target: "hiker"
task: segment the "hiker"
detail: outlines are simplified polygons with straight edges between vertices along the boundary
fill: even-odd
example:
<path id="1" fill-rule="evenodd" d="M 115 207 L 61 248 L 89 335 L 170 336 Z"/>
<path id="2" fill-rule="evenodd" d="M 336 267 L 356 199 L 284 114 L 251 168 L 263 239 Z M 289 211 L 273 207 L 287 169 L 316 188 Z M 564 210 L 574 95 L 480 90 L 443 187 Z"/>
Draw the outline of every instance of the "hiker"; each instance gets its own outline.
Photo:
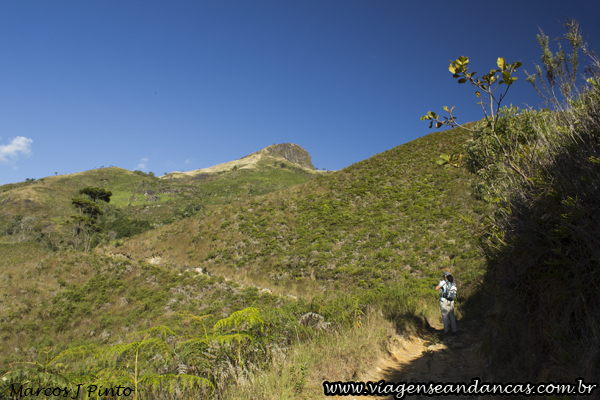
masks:
<path id="1" fill-rule="evenodd" d="M 441 313 L 444 327 L 444 335 L 448 334 L 451 328 L 453 337 L 456 333 L 457 330 L 456 325 L 456 321 L 454 315 L 454 301 L 456 294 L 456 287 L 453 276 L 448 272 L 444 272 L 443 276 L 443 280 L 439 282 L 435 289 L 437 290 L 441 289 L 440 304 Z"/>

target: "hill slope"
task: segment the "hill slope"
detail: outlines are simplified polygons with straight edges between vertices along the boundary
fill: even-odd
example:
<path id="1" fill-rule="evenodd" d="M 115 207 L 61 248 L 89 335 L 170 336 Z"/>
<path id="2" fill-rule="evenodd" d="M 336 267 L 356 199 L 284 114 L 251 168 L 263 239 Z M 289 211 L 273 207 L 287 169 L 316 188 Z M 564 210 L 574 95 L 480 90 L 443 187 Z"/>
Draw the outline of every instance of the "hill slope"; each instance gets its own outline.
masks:
<path id="1" fill-rule="evenodd" d="M 370 305 L 386 303 L 385 315 L 401 329 L 403 315 L 437 314 L 434 286 L 441 270 L 451 270 L 457 277 L 465 295 L 483 275 L 483 259 L 477 250 L 476 239 L 460 216 L 473 216 L 481 206 L 470 197 L 470 176 L 462 169 L 436 164 L 439 154 L 457 152 L 469 133 L 456 130 L 434 133 L 385 152 L 340 171 L 320 175 L 302 184 L 257 196 L 226 197 L 231 204 L 206 204 L 194 216 L 159 226 L 133 237 L 101 245 L 88 255 L 67 248 L 51 252 L 35 241 L 1 244 L 2 274 L 0 281 L 0 322 L 3 334 L 2 351 L 5 369 L 8 362 L 42 357 L 41 348 L 61 350 L 79 344 L 107 345 L 128 340 L 129 333 L 165 323 L 181 337 L 198 333 L 202 329 L 180 315 L 201 316 L 208 327 L 245 307 L 257 307 L 275 334 L 263 338 L 271 349 L 284 349 L 316 334 L 296 322 L 307 311 L 318 312 L 340 329 L 357 321 Z M 216 173 L 213 183 L 230 191 L 245 170 Z M 236 377 L 208 367 L 205 377 L 223 377 L 222 386 Z M 187 177 L 160 180 L 161 184 L 188 185 Z M 275 356 L 263 348 L 266 359 L 253 365 L 270 365 Z M 261 160 L 253 171 L 272 167 Z M 290 164 L 270 171 L 292 171 Z M 228 357 L 229 349 L 213 357 Z M 227 364 L 209 363 L 218 369 Z M 250 345 L 248 355 L 257 354 Z M 296 302 L 290 294 L 303 297 Z M 147 183 L 159 178 L 145 177 Z"/>
<path id="2" fill-rule="evenodd" d="M 165 224 L 194 214 L 204 206 L 227 203 L 277 190 L 310 180 L 315 173 L 310 162 L 310 155 L 297 144 L 282 144 L 268 147 L 242 159 L 210 168 L 189 173 L 172 173 L 162 179 L 138 170 L 133 172 L 114 167 L 97 169 L 73 174 L 47 177 L 34 181 L 0 186 L 0 242 L 11 243 L 38 240 L 54 250 L 72 245 L 72 226 L 68 217 L 76 211 L 70 200 L 78 195 L 78 190 L 86 186 L 101 187 L 113 193 L 110 204 L 105 207 L 105 215 L 101 221 L 106 233 L 111 230 L 116 231 L 118 237 L 122 237 L 126 229 L 122 229 L 126 223 L 140 226 L 147 230 L 153 226 Z M 243 160 L 239 171 L 232 171 L 232 166 L 224 169 L 224 165 L 235 164 Z M 96 243 L 107 239 L 98 237 Z"/>
<path id="3" fill-rule="evenodd" d="M 165 175 L 163 178 L 170 178 L 174 177 L 181 178 L 213 173 L 231 171 L 235 168 L 240 170 L 256 168 L 259 163 L 265 164 L 270 162 L 277 166 L 278 162 L 280 167 L 284 167 L 285 163 L 288 162 L 311 172 L 318 172 L 312 164 L 310 154 L 297 144 L 286 143 L 272 145 L 242 158 L 235 160 L 219 164 L 211 167 L 184 172 L 179 172 L 175 171 Z"/>
<path id="4" fill-rule="evenodd" d="M 301 186 L 208 211 L 204 216 L 162 227 L 125 242 L 118 250 L 136 259 L 149 259 L 155 256 L 156 262 L 170 266 L 194 265 L 232 277 L 248 276 L 250 280 L 277 287 L 296 286 L 313 294 L 327 288 L 350 283 L 370 286 L 404 277 L 422 278 L 436 276 L 443 269 L 454 271 L 465 284 L 482 275 L 482 261 L 472 234 L 460 218 L 471 215 L 479 206 L 470 196 L 470 177 L 465 170 L 436 164 L 439 154 L 457 152 L 468 134 L 460 129 L 432 134 L 390 150 L 337 172 L 321 176 Z M 117 250 L 104 246 L 101 252 L 109 255 Z"/>

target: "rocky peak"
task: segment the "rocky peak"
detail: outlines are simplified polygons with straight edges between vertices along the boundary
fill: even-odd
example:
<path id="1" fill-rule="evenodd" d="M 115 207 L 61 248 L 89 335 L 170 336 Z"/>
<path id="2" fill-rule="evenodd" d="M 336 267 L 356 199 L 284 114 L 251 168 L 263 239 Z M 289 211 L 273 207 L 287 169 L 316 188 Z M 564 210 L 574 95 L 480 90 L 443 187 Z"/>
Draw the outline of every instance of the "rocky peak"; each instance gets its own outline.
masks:
<path id="1" fill-rule="evenodd" d="M 314 170 L 315 168 L 312 164 L 310 154 L 300 146 L 296 144 L 290 143 L 285 143 L 281 144 L 277 144 L 266 147 L 264 150 L 268 153 L 273 155 L 282 157 L 289 161 L 299 165 L 306 168 L 312 169 Z"/>

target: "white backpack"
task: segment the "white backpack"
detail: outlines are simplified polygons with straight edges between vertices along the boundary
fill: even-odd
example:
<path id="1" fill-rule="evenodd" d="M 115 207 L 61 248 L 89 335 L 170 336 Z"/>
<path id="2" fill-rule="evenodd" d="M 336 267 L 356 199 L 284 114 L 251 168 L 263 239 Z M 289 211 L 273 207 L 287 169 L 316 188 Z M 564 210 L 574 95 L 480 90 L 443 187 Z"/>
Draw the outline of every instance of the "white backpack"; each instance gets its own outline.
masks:
<path id="1" fill-rule="evenodd" d="M 442 292 L 442 297 L 445 298 L 449 301 L 454 301 L 456 298 L 457 292 L 457 288 L 455 283 L 453 281 L 452 283 L 448 282 L 449 283 L 444 286 L 443 294 Z"/>

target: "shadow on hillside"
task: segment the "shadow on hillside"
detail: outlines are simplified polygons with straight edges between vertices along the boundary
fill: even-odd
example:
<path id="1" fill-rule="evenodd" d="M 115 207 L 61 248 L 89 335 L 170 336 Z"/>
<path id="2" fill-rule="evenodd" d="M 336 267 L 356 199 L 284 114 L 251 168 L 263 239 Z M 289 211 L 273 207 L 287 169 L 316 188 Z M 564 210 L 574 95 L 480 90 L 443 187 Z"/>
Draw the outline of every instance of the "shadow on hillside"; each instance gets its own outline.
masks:
<path id="1" fill-rule="evenodd" d="M 396 385 L 404 383 L 437 383 L 448 382 L 470 384 L 475 377 L 485 381 L 487 377 L 482 374 L 485 364 L 480 355 L 482 328 L 478 321 L 458 320 L 459 331 L 457 335 L 444 338 L 440 340 L 435 337 L 442 331 L 432 328 L 421 337 L 403 341 L 397 348 L 392 350 L 392 358 L 388 365 L 380 367 L 376 378 L 378 382 L 382 379 L 389 383 Z M 426 398 L 465 399 L 476 399 L 480 396 L 448 396 L 435 396 Z M 425 398 L 425 396 L 406 396 L 406 398 Z M 381 399 L 393 399 L 392 395 Z"/>
<path id="2" fill-rule="evenodd" d="M 489 376 L 486 372 L 486 362 L 481 351 L 485 329 L 483 315 L 485 303 L 481 294 L 474 293 L 469 300 L 460 305 L 463 317 L 457 321 L 458 332 L 456 336 L 440 337 L 444 330 L 440 315 L 430 321 L 417 316 L 408 317 L 414 325 L 420 327 L 417 334 L 407 337 L 403 323 L 397 322 L 396 327 L 397 332 L 402 338 L 388 348 L 391 356 L 385 363 L 381 364 L 368 380 L 375 382 L 382 380 L 393 384 L 410 383 L 449 382 L 470 384 L 473 379 L 477 378 L 481 381 L 490 381 Z M 476 395 L 470 396 L 455 396 L 451 395 L 437 396 L 422 396 L 406 396 L 407 399 L 423 398 L 466 399 L 476 399 L 481 397 Z M 394 399 L 393 395 L 388 395 L 378 399 Z"/>

